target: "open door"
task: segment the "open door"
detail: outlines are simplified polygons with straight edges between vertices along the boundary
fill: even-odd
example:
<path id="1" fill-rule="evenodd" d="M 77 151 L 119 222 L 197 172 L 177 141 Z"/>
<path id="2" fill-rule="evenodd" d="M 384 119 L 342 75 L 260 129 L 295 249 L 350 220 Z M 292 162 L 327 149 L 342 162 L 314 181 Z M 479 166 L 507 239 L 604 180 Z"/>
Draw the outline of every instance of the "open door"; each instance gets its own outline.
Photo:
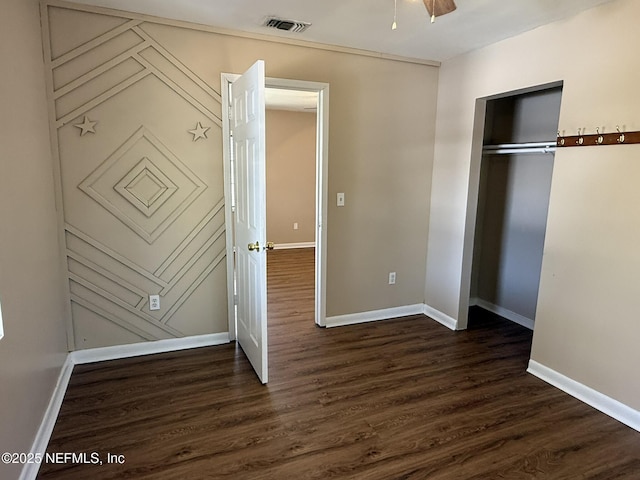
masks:
<path id="1" fill-rule="evenodd" d="M 231 85 L 230 129 L 233 140 L 232 144 L 236 199 L 235 232 L 237 312 L 237 340 L 256 372 L 261 382 L 266 385 L 268 378 L 266 259 L 267 248 L 266 235 L 265 150 L 265 83 L 264 62 L 260 59 Z"/>

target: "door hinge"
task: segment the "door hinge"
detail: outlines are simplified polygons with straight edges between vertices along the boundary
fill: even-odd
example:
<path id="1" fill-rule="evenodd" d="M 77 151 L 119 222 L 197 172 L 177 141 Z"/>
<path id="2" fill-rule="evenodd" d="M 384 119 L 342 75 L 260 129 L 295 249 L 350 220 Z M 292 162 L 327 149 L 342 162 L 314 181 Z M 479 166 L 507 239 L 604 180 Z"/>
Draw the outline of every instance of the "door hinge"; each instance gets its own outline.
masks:
<path id="1" fill-rule="evenodd" d="M 239 303 L 239 299 L 237 294 L 235 294 L 233 299 L 234 301 L 234 305 L 238 305 Z"/>

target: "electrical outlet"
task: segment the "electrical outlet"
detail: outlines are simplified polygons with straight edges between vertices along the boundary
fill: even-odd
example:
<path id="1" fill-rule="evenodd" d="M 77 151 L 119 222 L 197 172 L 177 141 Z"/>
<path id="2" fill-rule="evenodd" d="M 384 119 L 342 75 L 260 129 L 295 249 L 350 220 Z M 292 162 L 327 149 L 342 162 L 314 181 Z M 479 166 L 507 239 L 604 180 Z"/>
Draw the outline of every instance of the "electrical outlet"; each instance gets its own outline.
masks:
<path id="1" fill-rule="evenodd" d="M 394 285 L 396 282 L 396 272 L 390 272 L 388 281 L 389 285 Z"/>
<path id="2" fill-rule="evenodd" d="M 293 225 L 293 230 L 298 230 L 299 227 L 298 222 L 295 222 Z"/>
<path id="3" fill-rule="evenodd" d="M 160 308 L 160 296 L 158 295 L 149 295 L 149 310 L 153 311 L 155 310 L 159 310 Z"/>

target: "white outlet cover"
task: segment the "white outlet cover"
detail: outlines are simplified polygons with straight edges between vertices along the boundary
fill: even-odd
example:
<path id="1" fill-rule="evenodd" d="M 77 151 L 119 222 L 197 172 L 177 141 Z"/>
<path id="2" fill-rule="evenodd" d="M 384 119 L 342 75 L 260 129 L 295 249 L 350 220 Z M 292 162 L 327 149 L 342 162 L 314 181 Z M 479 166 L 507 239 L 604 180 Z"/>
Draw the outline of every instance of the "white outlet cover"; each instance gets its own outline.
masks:
<path id="1" fill-rule="evenodd" d="M 159 310 L 160 308 L 160 296 L 158 295 L 149 295 L 149 310 L 153 311 L 155 310 Z"/>

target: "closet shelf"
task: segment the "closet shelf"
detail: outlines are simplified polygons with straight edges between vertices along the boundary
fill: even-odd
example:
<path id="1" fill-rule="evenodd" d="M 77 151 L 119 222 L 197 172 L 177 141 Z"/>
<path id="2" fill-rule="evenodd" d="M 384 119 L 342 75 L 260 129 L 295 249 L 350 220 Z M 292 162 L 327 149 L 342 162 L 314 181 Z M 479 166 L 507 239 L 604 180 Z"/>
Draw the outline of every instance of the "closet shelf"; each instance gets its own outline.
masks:
<path id="1" fill-rule="evenodd" d="M 546 154 L 555 152 L 556 148 L 556 140 L 543 142 L 515 143 L 511 143 L 488 145 L 483 146 L 483 153 L 495 155 L 504 154 L 535 153 L 542 153 Z"/>

